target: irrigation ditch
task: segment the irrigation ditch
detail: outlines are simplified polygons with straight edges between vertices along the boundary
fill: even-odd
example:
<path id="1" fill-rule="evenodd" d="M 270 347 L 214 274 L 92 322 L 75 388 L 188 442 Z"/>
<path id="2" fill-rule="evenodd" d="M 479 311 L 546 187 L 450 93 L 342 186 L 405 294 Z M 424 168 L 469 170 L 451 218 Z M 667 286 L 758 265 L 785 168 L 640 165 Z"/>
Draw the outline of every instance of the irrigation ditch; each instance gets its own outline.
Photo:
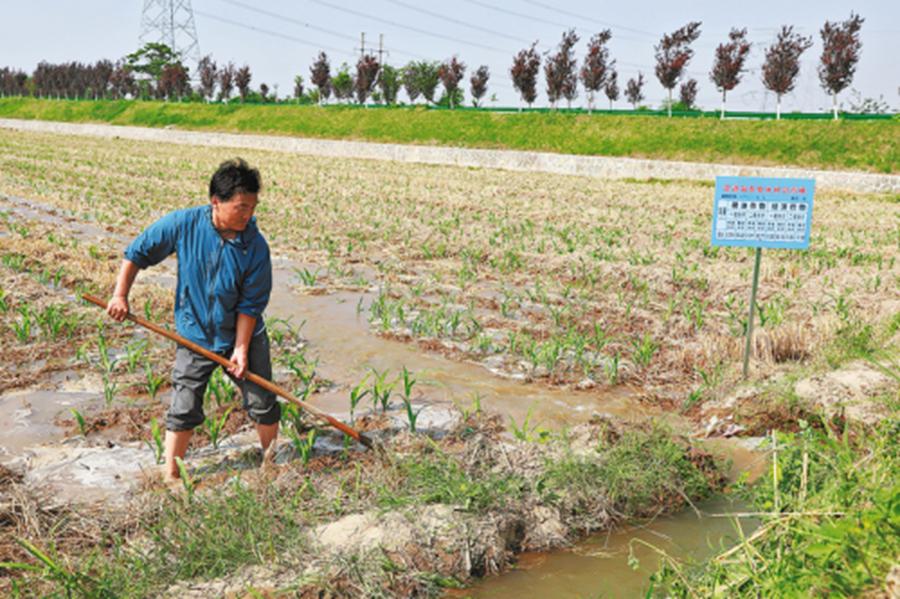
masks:
<path id="1" fill-rule="evenodd" d="M 13 138 L 45 148 L 55 144 L 69 175 L 57 177 L 38 154 L 7 160 L 0 183 L 4 227 L 0 239 L 4 355 L 0 375 L 0 421 L 4 422 L 0 474 L 0 562 L 32 565 L 0 571 L 2 590 L 22 595 L 171 596 L 245 595 L 252 589 L 278 596 L 438 595 L 461 585 L 460 596 L 517 595 L 547 577 L 556 588 L 601 564 L 602 578 L 585 578 L 567 590 L 573 597 L 593 593 L 628 596 L 643 588 L 666 556 L 705 559 L 755 531 L 760 517 L 718 518 L 714 514 L 752 511 L 748 503 L 727 504 L 720 493 L 770 473 L 771 430 L 867 431 L 896 418 L 897 384 L 891 354 L 857 352 L 862 345 L 893 351 L 897 347 L 896 299 L 890 290 L 899 277 L 890 219 L 896 205 L 880 197 L 858 197 L 861 209 L 882 214 L 884 230 L 845 254 L 839 245 L 805 262 L 784 257 L 769 271 L 768 322 L 757 337 L 755 380 L 741 385 L 714 356 L 735 357 L 727 304 L 740 273 L 719 282 L 681 260 L 654 265 L 653 248 L 626 247 L 608 226 L 603 249 L 571 232 L 549 231 L 550 281 L 542 291 L 528 251 L 478 255 L 467 238 L 440 238 L 477 212 L 456 204 L 433 231 L 401 249 L 334 228 L 331 239 L 299 238 L 281 196 L 309 197 L 329 165 L 304 161 L 312 179 L 293 191 L 284 167 L 272 163 L 272 206 L 259 217 L 271 223 L 276 283 L 267 319 L 276 354 L 276 378 L 319 407 L 381 439 L 389 451 L 372 454 L 288 410 L 274 465 L 263 465 L 233 389 L 223 377 L 213 378 L 207 395 L 207 420 L 190 451 L 191 477 L 181 489 L 167 489 L 157 481 L 159 438 L 173 348 L 130 326 L 114 325 L 77 297 L 110 289 L 123 245 L 165 203 L 137 207 L 135 184 L 147 179 L 161 198 L 171 193 L 157 177 L 177 163 L 196 178 L 190 147 L 142 165 L 105 141 L 79 150 L 77 138 Z M 168 323 L 174 274 L 171 261 L 140 277 L 131 306 L 151 320 Z M 614 277 L 613 268 L 595 275 L 565 264 L 584 245 L 600 263 L 621 250 L 632 272 L 577 296 L 582 281 Z M 578 344 L 570 315 L 559 310 L 568 301 L 606 327 Z M 367 197 L 361 188 L 319 204 L 320 213 L 346 219 L 343 204 Z M 677 343 L 667 346 L 652 323 L 664 313 Z M 810 287 L 790 286 L 791 270 L 811 272 Z M 683 239 L 696 257 L 743 262 L 737 252 L 710 257 Z M 539 195 L 565 194 L 568 182 L 553 180 Z M 515 223 L 510 240 L 533 232 L 527 218 Z M 834 297 L 813 309 L 806 305 L 824 289 Z M 642 192 L 638 184 L 621 184 L 610 195 Z M 350 162 L 368 178 L 384 167 Z M 554 345 L 556 327 L 568 323 L 566 343 Z M 803 327 L 789 327 L 784 314 L 803 314 Z M 650 228 L 648 243 L 666 238 L 666 228 Z M 858 282 L 869 293 L 853 295 L 841 288 Z M 416 186 L 400 179 L 388 195 Z M 444 166 L 423 176 L 461 174 Z M 678 183 L 686 197 L 707 193 Z M 355 185 L 355 175 L 341 173 L 340 185 Z M 673 284 L 680 304 L 658 300 L 669 295 Z M 498 288 L 498 276 L 523 270 Z M 835 208 L 844 197 L 826 197 L 824 205 Z M 515 318 L 529 323 L 519 331 L 510 326 Z M 618 294 L 619 308 L 602 302 Z M 643 329 L 622 328 L 628 318 Z M 391 240 L 410 234 L 391 229 Z M 466 249 L 441 248 L 449 240 Z"/>

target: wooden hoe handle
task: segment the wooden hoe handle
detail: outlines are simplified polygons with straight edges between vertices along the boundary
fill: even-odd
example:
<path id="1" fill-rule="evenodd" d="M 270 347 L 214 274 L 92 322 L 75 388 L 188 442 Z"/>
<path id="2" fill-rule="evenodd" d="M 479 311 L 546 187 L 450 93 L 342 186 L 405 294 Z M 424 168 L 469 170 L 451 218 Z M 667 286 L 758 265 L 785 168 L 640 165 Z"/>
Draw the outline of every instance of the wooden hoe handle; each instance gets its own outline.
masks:
<path id="1" fill-rule="evenodd" d="M 247 370 L 245 378 L 259 386 L 278 395 L 291 402 L 369 448 L 373 448 L 373 441 L 344 423 L 321 410 L 297 398 L 278 385 Z M 195 352 L 219 364 L 225 368 L 230 368 L 235 365 L 223 357 L 175 333 L 146 320 L 129 312 L 126 318 Z M 82 299 L 105 309 L 108 303 L 90 294 L 83 294 Z"/>

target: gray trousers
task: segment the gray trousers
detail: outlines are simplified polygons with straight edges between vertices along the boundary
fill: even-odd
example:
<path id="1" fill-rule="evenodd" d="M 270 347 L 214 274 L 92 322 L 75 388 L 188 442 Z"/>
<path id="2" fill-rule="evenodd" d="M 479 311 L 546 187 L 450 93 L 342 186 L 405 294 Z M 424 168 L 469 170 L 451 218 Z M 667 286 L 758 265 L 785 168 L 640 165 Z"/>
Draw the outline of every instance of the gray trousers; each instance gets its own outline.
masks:
<path id="1" fill-rule="evenodd" d="M 166 429 L 174 432 L 191 430 L 202 424 L 205 418 L 203 410 L 203 398 L 210 377 L 219 364 L 182 346 L 178 346 L 172 376 L 173 389 L 172 402 L 166 416 Z M 236 379 L 226 372 L 238 387 L 243 397 L 243 407 L 254 422 L 267 425 L 279 422 L 281 414 L 280 406 L 274 394 L 245 379 Z M 263 378 L 271 381 L 272 373 L 269 342 L 266 330 L 252 337 L 248 352 L 249 370 Z M 220 354 L 229 359 L 231 351 Z"/>

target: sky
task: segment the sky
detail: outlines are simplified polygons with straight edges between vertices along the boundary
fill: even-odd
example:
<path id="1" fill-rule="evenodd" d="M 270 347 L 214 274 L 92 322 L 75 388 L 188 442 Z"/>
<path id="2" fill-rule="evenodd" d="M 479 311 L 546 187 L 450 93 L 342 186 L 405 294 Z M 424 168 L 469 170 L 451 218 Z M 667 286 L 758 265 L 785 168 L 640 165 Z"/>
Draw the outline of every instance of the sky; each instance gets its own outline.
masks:
<path id="1" fill-rule="evenodd" d="M 580 38 L 575 50 L 580 65 L 589 37 L 605 28 L 611 29 L 610 54 L 616 60 L 620 88 L 640 71 L 645 76 L 645 105 L 658 107 L 667 95 L 653 74 L 654 48 L 661 35 L 694 20 L 703 22 L 685 78 L 696 78 L 699 88 L 697 103 L 708 110 L 718 108 L 722 97 L 708 77 L 717 44 L 725 42 L 731 27 L 747 27 L 753 45 L 742 83 L 728 95 L 729 110 L 774 110 L 775 97 L 760 84 L 763 55 L 782 25 L 793 25 L 799 33 L 813 37 L 813 47 L 803 56 L 796 88 L 783 99 L 783 110 L 819 111 L 830 108 L 831 99 L 819 85 L 816 68 L 822 47 L 819 29 L 826 20 L 845 20 L 852 10 L 864 17 L 861 58 L 851 88 L 861 97 L 881 98 L 895 110 L 900 110 L 900 2 L 889 0 L 790 2 L 771 0 L 728 2 L 701 0 L 689 3 L 652 0 L 613 3 L 594 0 L 365 0 L 175 0 L 175 4 L 192 5 L 200 52 L 221 63 L 249 64 L 253 73 L 253 88 L 264 82 L 283 96 L 292 94 L 294 76 L 300 74 L 309 82 L 309 67 L 321 49 L 329 55 L 334 70 L 342 61 L 354 65 L 365 33 L 365 48 L 375 50 L 382 35 L 387 63 L 399 66 L 411 60 L 444 60 L 454 55 L 468 65 L 466 79 L 479 65 L 487 65 L 492 73 L 487 96 L 496 95 L 495 106 L 516 106 L 519 100 L 508 75 L 513 55 L 536 40 L 540 52 L 554 52 L 564 30 L 574 27 Z M 0 65 L 32 71 L 38 62 L 116 60 L 139 48 L 143 6 L 162 0 L 85 0 L 77 2 L 43 0 L 1 1 L 5 32 L 0 38 Z M 838 99 L 848 106 L 853 96 L 850 87 Z M 537 105 L 547 104 L 542 79 Z M 574 105 L 587 102 L 583 89 Z M 629 107 L 623 98 L 615 106 Z M 596 104 L 606 106 L 605 96 Z"/>

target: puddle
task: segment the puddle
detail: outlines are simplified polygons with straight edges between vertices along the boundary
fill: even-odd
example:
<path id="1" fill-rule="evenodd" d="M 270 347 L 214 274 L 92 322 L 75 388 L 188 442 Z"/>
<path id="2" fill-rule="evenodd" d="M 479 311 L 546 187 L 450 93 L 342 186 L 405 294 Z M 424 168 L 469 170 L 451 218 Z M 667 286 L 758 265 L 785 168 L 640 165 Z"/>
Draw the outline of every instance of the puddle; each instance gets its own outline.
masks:
<path id="1" fill-rule="evenodd" d="M 660 518 L 646 526 L 627 528 L 614 532 L 595 535 L 566 551 L 520 555 L 517 569 L 498 577 L 483 580 L 480 584 L 451 595 L 456 597 L 491 598 L 506 597 L 525 598 L 529 597 L 580 598 L 584 597 L 627 598 L 644 596 L 648 588 L 648 577 L 656 571 L 659 564 L 658 554 L 644 543 L 650 544 L 682 560 L 702 560 L 715 555 L 737 543 L 738 536 L 733 519 L 711 515 L 742 511 L 746 506 L 723 499 L 698 504 L 702 519 L 692 509 L 670 517 Z M 740 523 L 745 534 L 750 534 L 758 525 L 758 521 L 743 519 Z M 640 563 L 635 570 L 628 564 L 631 551 Z"/>
<path id="2" fill-rule="evenodd" d="M 0 395 L 0 430 L 4 431 L 0 439 L 0 462 L 4 462 L 21 455 L 27 448 L 63 438 L 63 430 L 54 423 L 58 417 L 71 418 L 70 409 L 74 408 L 83 412 L 88 408 L 102 404 L 102 396 L 91 392 L 70 392 L 43 390 L 23 390 Z"/>

